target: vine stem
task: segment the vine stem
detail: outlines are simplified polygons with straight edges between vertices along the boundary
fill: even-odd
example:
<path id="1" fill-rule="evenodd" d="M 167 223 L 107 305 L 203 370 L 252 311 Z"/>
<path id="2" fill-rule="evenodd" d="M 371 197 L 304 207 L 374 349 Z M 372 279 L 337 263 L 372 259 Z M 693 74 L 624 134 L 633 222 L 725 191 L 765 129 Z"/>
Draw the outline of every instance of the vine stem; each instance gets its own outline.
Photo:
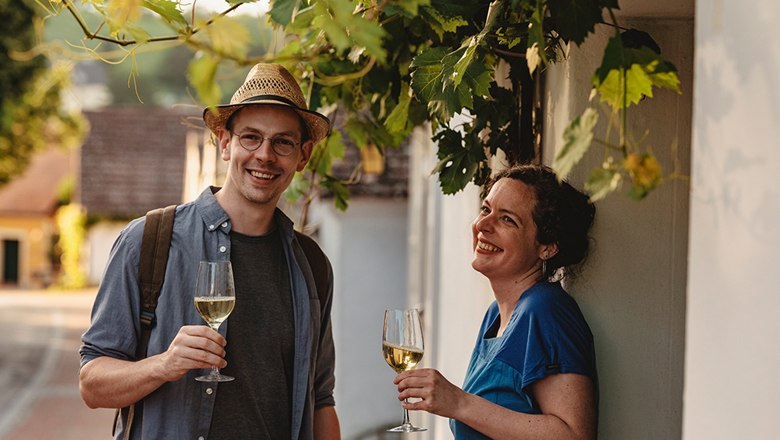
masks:
<path id="1" fill-rule="evenodd" d="M 628 107 L 627 96 L 627 71 L 625 67 L 625 58 L 624 49 L 620 35 L 620 27 L 618 24 L 616 17 L 612 8 L 608 8 L 609 14 L 612 21 L 612 24 L 615 28 L 615 36 L 619 39 L 621 64 L 621 86 L 623 90 L 621 107 L 620 110 L 621 116 L 619 139 L 620 137 L 620 146 L 623 152 L 623 156 L 627 158 L 628 150 L 626 142 L 627 130 L 627 111 Z"/>
<path id="2" fill-rule="evenodd" d="M 137 40 L 119 39 L 98 35 L 103 26 L 103 22 L 95 32 L 90 31 L 85 21 L 72 5 L 69 0 L 62 0 L 62 2 L 77 22 L 84 33 L 87 39 L 94 40 L 98 40 L 116 44 L 123 47 L 131 45 L 139 44 Z M 190 31 L 188 25 L 183 34 L 151 38 L 145 41 L 146 43 L 153 42 L 159 42 L 180 40 L 193 35 L 199 32 L 202 28 L 195 28 Z M 226 15 L 244 3 L 237 3 L 220 13 L 206 22 L 205 26 L 211 25 L 217 17 L 221 17 Z M 193 10 L 193 21 L 194 19 L 194 8 Z"/>

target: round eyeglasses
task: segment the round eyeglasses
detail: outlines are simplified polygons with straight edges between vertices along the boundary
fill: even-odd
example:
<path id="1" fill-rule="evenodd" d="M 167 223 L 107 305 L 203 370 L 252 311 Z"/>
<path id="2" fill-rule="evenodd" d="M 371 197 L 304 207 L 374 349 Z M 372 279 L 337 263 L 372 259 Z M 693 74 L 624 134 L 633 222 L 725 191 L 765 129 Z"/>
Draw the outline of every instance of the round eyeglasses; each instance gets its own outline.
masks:
<path id="1" fill-rule="evenodd" d="M 257 150 L 263 144 L 266 139 L 270 141 L 273 152 L 280 156 L 287 156 L 293 153 L 295 149 L 300 143 L 284 137 L 266 138 L 261 134 L 254 132 L 247 132 L 243 133 L 234 133 L 238 138 L 239 144 L 246 150 L 251 152 Z"/>

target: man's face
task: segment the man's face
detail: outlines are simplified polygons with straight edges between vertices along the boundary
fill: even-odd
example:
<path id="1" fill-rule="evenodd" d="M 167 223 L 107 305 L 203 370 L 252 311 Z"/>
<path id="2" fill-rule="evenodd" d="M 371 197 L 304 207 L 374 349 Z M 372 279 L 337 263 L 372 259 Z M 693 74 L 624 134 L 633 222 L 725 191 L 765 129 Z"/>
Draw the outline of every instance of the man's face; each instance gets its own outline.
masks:
<path id="1" fill-rule="evenodd" d="M 302 143 L 302 121 L 294 110 L 281 106 L 261 105 L 244 107 L 233 117 L 232 130 L 221 129 L 219 133 L 219 143 L 222 159 L 229 163 L 225 185 L 222 190 L 234 202 L 276 206 L 282 193 L 289 185 L 296 171 L 302 171 L 310 156 L 313 144 L 310 140 Z M 291 154 L 284 156 L 277 154 L 272 147 L 271 139 L 283 139 L 292 141 L 297 145 Z M 257 140 L 262 137 L 264 140 L 256 150 L 248 151 L 238 142 L 241 135 Z"/>

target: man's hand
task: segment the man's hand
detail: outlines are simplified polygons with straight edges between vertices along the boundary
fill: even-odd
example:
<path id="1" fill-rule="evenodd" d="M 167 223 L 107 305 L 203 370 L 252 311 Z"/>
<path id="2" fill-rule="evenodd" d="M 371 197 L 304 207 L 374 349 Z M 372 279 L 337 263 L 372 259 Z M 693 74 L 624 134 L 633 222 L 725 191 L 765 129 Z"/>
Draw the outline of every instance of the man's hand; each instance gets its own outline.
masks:
<path id="1" fill-rule="evenodd" d="M 165 381 L 176 381 L 185 375 L 189 370 L 215 367 L 222 368 L 227 364 L 224 358 L 226 341 L 224 337 L 209 327 L 202 326 L 183 326 L 169 346 L 167 350 L 159 355 L 160 374 Z"/>

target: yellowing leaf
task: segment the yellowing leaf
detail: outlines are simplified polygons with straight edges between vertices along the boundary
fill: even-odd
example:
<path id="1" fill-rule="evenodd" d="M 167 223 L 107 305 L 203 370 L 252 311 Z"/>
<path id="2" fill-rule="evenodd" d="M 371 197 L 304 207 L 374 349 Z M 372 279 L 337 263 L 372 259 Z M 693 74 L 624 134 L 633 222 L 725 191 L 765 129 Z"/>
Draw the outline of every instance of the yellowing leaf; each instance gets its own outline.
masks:
<path id="1" fill-rule="evenodd" d="M 218 53 L 222 53 L 233 57 L 242 58 L 246 56 L 250 35 L 245 26 L 239 21 L 231 17 L 223 16 L 215 16 L 211 25 L 205 26 L 203 22 L 199 24 L 204 30 L 212 44 L 213 49 Z"/>
<path id="2" fill-rule="evenodd" d="M 207 55 L 203 55 L 193 59 L 188 66 L 188 79 L 195 89 L 200 99 L 206 107 L 219 104 L 221 93 L 220 89 L 215 81 L 215 77 L 218 63 L 218 59 L 212 57 Z"/>
<path id="3" fill-rule="evenodd" d="M 591 170 L 589 177 L 585 184 L 585 189 L 590 195 L 590 200 L 593 202 L 602 199 L 611 192 L 619 188 L 622 182 L 622 175 L 615 169 L 611 166 L 610 161 L 606 161 L 602 167 Z"/>
<path id="4" fill-rule="evenodd" d="M 404 82 L 402 85 L 398 103 L 385 120 L 384 124 L 390 133 L 398 133 L 403 131 L 406 129 L 408 122 L 408 115 L 412 94 L 408 83 Z"/>
<path id="5" fill-rule="evenodd" d="M 127 22 L 131 22 L 137 20 L 139 17 L 143 0 L 111 0 L 107 8 L 108 18 L 115 29 L 120 29 L 124 27 Z"/>
<path id="6" fill-rule="evenodd" d="M 538 43 L 534 43 L 533 45 L 526 50 L 526 57 L 529 73 L 533 74 L 533 73 L 539 65 L 541 60 Z"/>

